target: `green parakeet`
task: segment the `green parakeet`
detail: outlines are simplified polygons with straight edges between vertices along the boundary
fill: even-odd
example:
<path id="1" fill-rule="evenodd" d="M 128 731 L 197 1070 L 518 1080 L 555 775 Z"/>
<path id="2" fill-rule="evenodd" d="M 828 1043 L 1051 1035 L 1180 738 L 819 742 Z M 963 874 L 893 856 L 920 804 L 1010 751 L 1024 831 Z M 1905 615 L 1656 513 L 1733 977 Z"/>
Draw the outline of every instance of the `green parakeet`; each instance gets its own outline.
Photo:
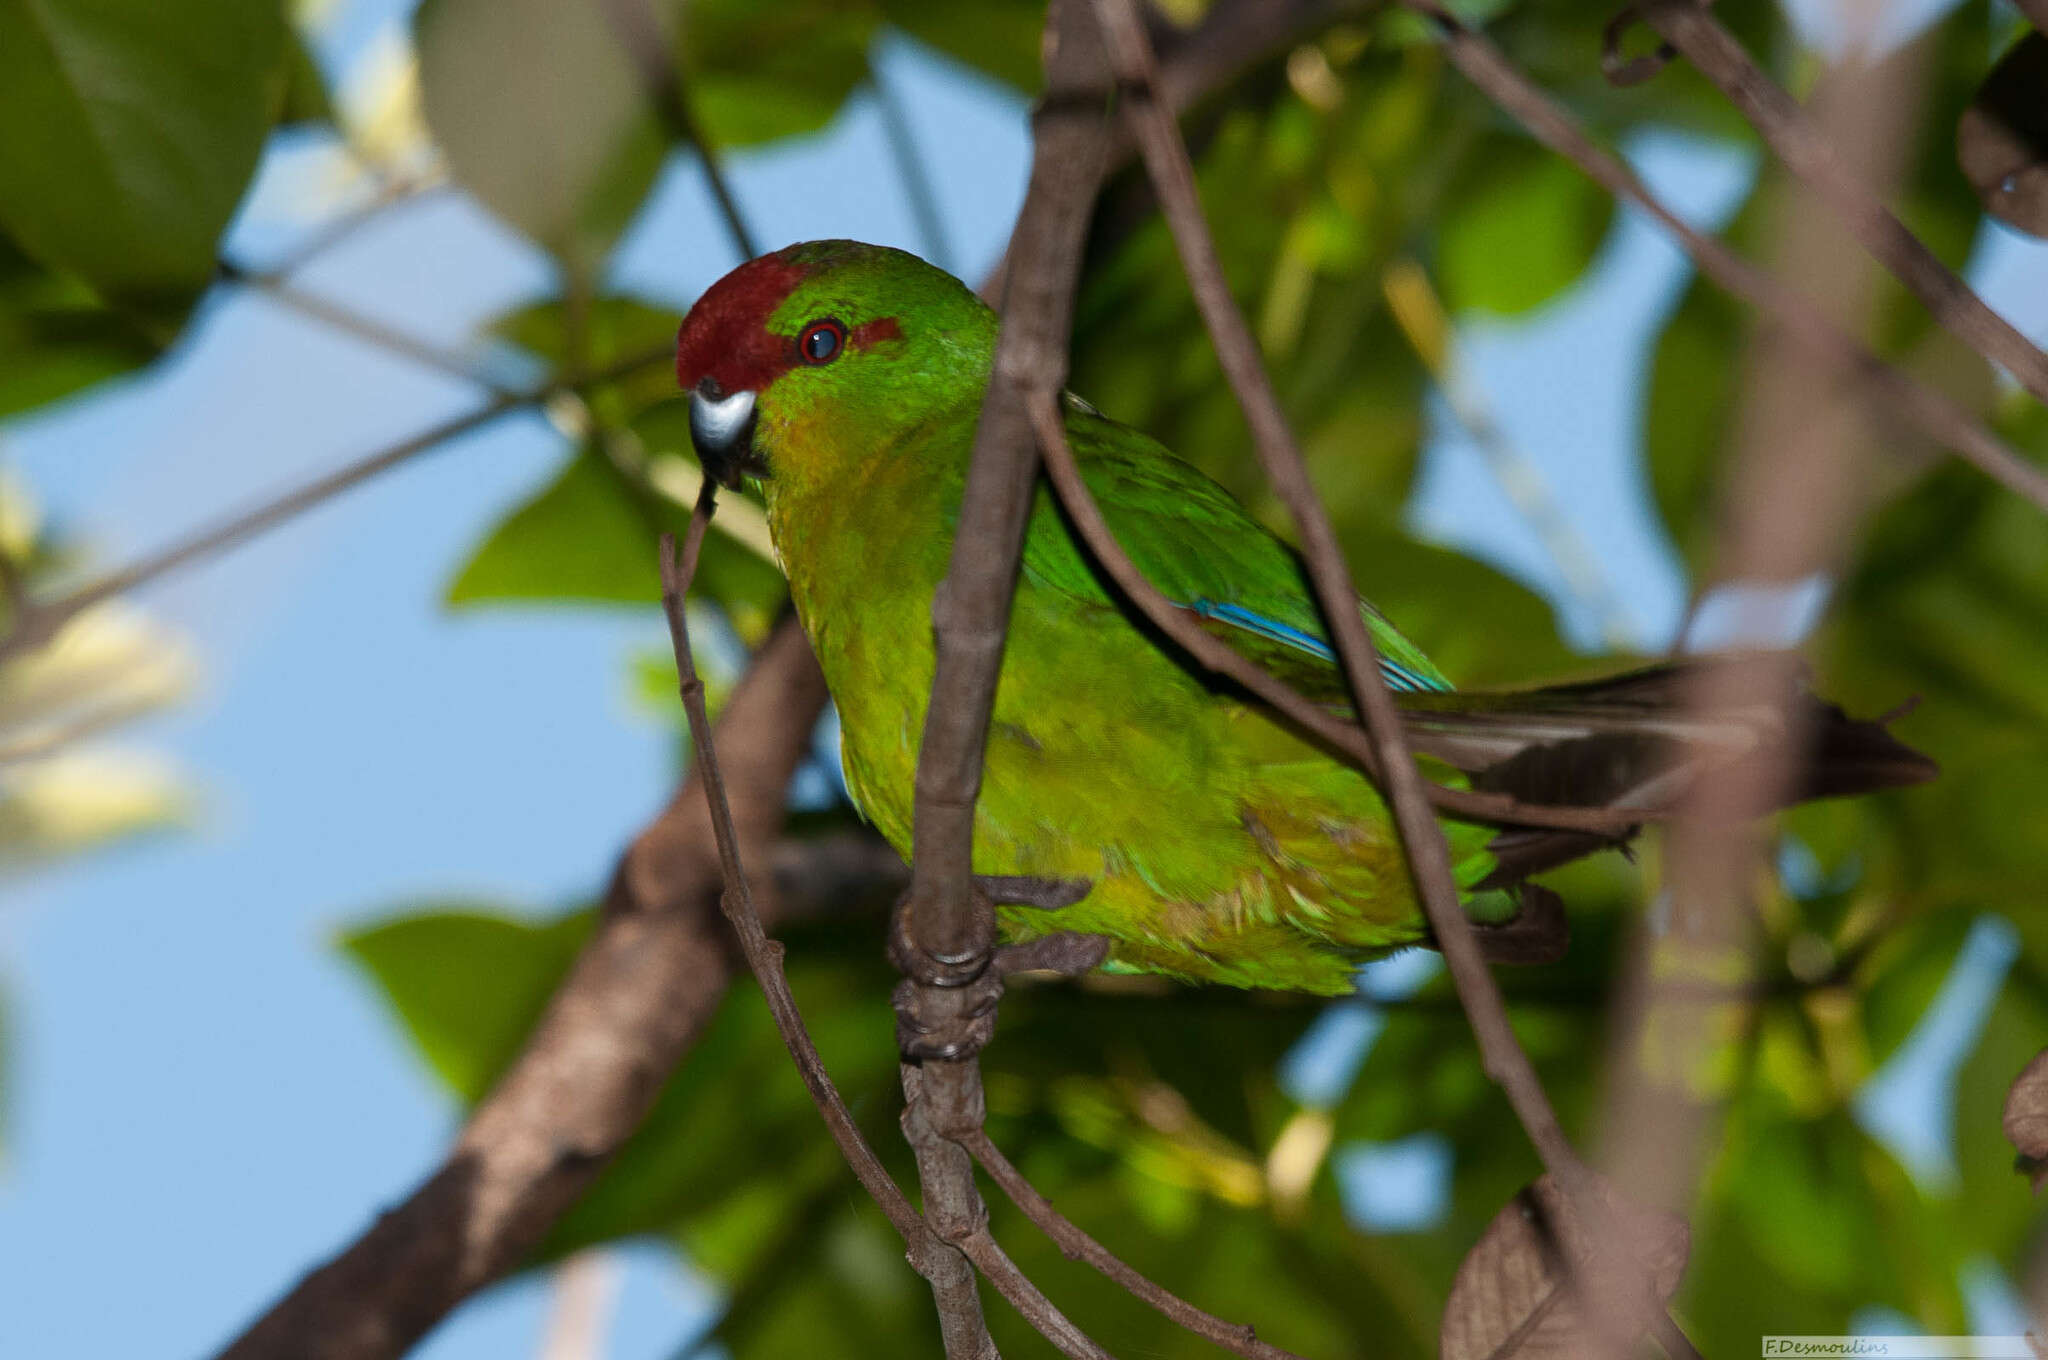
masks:
<path id="1" fill-rule="evenodd" d="M 1089 880 L 1086 898 L 1056 911 L 1005 906 L 998 921 L 1011 941 L 1067 930 L 1109 937 L 1111 967 L 1239 986 L 1344 994 L 1359 962 L 1428 935 L 1387 810 L 1369 780 L 1242 693 L 1200 671 L 1123 602 L 1042 485 L 1029 527 L 988 745 L 974 840 L 977 873 Z M 798 611 L 839 709 L 846 783 L 861 811 L 902 854 L 911 851 L 913 776 L 934 665 L 931 599 L 945 572 L 998 328 L 996 315 L 956 279 L 906 253 L 850 241 L 797 244 L 737 268 L 700 297 L 679 330 L 678 379 L 690 394 L 692 437 L 708 471 L 729 485 L 760 478 L 770 529 Z M 1068 397 L 1064 424 L 1083 475 L 1120 542 L 1163 593 L 1312 697 L 1341 708 L 1347 695 L 1300 559 L 1219 486 L 1148 437 Z M 1669 808 L 1654 792 L 1682 771 L 1673 668 L 1519 694 L 1464 694 L 1370 605 L 1359 602 L 1431 774 L 1540 801 Z M 1455 868 L 1475 920 L 1505 921 L 1538 891 L 1524 877 L 1609 843 L 1593 835 L 1445 822 Z M 1803 795 L 1854 792 L 1925 779 L 1934 767 L 1881 730 L 1797 693 L 1815 739 Z M 1739 745 L 1770 740 L 1784 714 L 1729 715 Z"/>

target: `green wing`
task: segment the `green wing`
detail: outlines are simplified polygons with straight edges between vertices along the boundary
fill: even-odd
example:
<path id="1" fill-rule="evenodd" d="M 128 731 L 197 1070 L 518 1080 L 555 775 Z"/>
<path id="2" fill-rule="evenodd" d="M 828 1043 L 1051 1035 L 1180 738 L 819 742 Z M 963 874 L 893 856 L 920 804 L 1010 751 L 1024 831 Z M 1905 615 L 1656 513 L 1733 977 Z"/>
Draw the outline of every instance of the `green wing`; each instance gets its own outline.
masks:
<path id="1" fill-rule="evenodd" d="M 1066 415 L 1067 435 L 1080 471 L 1115 536 L 1146 577 L 1170 599 L 1198 616 L 1211 631 L 1314 698 L 1341 703 L 1346 693 L 1305 566 L 1297 553 L 1255 521 L 1224 488 L 1149 438 L 1068 397 Z M 1110 589 L 1046 491 L 1028 532 L 1022 569 L 1033 582 L 1091 603 L 1111 603 Z M 1359 601 L 1389 686 L 1401 691 L 1445 691 L 1452 687 L 1429 659 L 1370 605 Z"/>

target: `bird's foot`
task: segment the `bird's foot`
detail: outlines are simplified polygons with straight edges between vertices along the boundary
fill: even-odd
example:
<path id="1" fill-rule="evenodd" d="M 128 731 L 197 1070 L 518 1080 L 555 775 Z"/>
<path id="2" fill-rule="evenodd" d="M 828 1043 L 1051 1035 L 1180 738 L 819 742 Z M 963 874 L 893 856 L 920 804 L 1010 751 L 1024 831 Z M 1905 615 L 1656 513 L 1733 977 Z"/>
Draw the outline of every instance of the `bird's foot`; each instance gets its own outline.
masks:
<path id="1" fill-rule="evenodd" d="M 911 935 L 908 896 L 892 915 L 888 954 L 905 977 L 894 992 L 899 1049 L 907 1061 L 959 1060 L 976 1054 L 992 1036 L 1005 978 L 1024 971 L 1050 971 L 1073 977 L 1098 965 L 1107 955 L 1109 943 L 1104 937 L 1063 932 L 999 949 L 983 960 L 955 963 L 933 958 L 918 947 Z M 1014 876 L 975 876 L 972 893 L 973 910 L 991 917 L 996 903 L 1054 909 L 1078 902 L 1092 887 L 1088 880 L 1064 880 Z"/>

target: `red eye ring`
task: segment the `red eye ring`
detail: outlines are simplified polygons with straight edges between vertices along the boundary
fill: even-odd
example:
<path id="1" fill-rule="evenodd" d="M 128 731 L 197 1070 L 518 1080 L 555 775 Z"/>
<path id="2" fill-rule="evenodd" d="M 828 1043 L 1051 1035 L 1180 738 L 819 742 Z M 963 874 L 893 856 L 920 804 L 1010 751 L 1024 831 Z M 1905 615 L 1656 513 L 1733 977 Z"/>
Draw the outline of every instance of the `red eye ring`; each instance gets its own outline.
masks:
<path id="1" fill-rule="evenodd" d="M 797 340 L 797 351 L 801 360 L 808 365 L 819 366 L 832 362 L 844 351 L 847 338 L 846 328 L 837 319 L 823 318 L 811 322 L 804 327 Z"/>

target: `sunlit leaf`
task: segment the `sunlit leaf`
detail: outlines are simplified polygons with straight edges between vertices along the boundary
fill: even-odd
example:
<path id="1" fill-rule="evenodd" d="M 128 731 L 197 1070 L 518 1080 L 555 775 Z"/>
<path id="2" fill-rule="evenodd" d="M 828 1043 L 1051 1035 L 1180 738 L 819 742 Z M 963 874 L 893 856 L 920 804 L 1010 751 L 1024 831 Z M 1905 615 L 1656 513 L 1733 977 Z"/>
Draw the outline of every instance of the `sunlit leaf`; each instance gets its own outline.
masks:
<path id="1" fill-rule="evenodd" d="M 601 3 L 548 0 L 425 0 L 414 20 L 425 116 L 456 180 L 500 218 L 564 260 L 576 275 L 589 275 L 638 207 L 660 167 L 667 141 L 639 72 Z"/>
<path id="2" fill-rule="evenodd" d="M 465 1103 L 479 1100 L 523 1043 L 551 993 L 592 928 L 592 917 L 584 912 L 541 923 L 510 919 L 466 905 L 449 905 L 350 931 L 339 944 L 377 985 L 417 1049 L 438 1077 Z"/>
<path id="3" fill-rule="evenodd" d="M 512 602 L 577 601 L 653 606 L 662 598 L 655 547 L 662 532 L 681 536 L 689 520 L 687 506 L 631 482 L 600 450 L 588 449 L 572 457 L 556 479 L 504 519 L 471 555 L 448 587 L 446 601 L 457 606 Z M 715 528 L 707 537 L 691 593 L 726 608 L 744 635 L 754 636 L 783 597 L 781 573 L 756 551 Z"/>

